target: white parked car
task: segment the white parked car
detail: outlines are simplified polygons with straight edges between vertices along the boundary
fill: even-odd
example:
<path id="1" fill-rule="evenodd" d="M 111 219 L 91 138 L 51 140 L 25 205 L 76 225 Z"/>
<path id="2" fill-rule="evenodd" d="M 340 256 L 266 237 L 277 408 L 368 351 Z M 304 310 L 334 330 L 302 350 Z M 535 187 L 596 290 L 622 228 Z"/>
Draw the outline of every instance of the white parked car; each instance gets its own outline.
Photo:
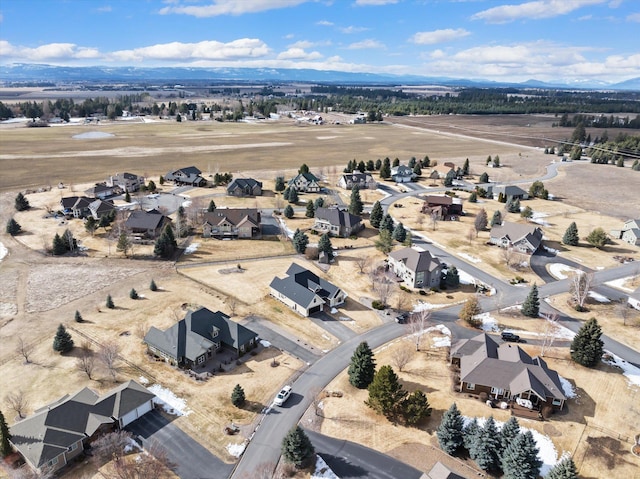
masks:
<path id="1" fill-rule="evenodd" d="M 292 390 L 291 386 L 287 385 L 282 388 L 274 400 L 274 404 L 277 406 L 282 406 L 287 400 L 290 397 Z"/>

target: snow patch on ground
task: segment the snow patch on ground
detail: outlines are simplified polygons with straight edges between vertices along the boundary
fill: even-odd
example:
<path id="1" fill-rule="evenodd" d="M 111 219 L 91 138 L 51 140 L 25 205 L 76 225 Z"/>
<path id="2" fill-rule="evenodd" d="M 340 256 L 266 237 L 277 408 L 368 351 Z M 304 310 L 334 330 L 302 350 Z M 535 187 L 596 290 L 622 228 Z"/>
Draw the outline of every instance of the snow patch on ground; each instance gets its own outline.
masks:
<path id="1" fill-rule="evenodd" d="M 310 479 L 340 479 L 328 466 L 321 456 L 317 455 L 316 463 L 314 472 L 311 475 Z"/>
<path id="2" fill-rule="evenodd" d="M 149 383 L 149 381 L 146 377 L 142 376 L 141 375 L 138 379 L 138 382 L 143 385 L 145 385 Z"/>
<path id="3" fill-rule="evenodd" d="M 229 443 L 226 447 L 227 452 L 231 455 L 237 458 L 239 458 L 243 453 L 247 445 L 243 443 L 239 444 L 233 444 Z"/>
<path id="4" fill-rule="evenodd" d="M 99 139 L 113 137 L 116 135 L 110 133 L 94 131 L 95 132 L 87 132 L 79 134 L 72 136 L 73 139 Z"/>
<path id="5" fill-rule="evenodd" d="M 631 288 L 625 286 L 625 283 L 629 281 L 634 277 L 631 276 L 627 277 L 621 278 L 607 282 L 605 284 L 622 290 L 628 292 L 632 292 L 635 291 Z"/>
<path id="6" fill-rule="evenodd" d="M 133 451 L 142 451 L 142 450 L 137 442 L 132 438 L 128 438 L 127 443 L 124 448 L 124 453 L 129 453 Z"/>
<path id="7" fill-rule="evenodd" d="M 482 260 L 474 256 L 464 253 L 460 253 L 459 256 L 473 263 L 478 263 L 482 262 Z"/>
<path id="8" fill-rule="evenodd" d="M 530 219 L 531 222 L 539 224 L 543 226 L 550 226 L 550 223 L 547 222 L 542 219 L 549 216 L 549 214 L 541 212 L 533 212 L 532 216 Z"/>
<path id="9" fill-rule="evenodd" d="M 420 312 L 426 310 L 438 309 L 441 308 L 450 306 L 450 304 L 432 304 L 427 302 L 419 301 L 414 307 L 412 312 Z"/>
<path id="10" fill-rule="evenodd" d="M 330 312 L 332 313 L 330 314 L 337 314 L 338 312 L 339 311 L 335 308 L 332 308 Z"/>
<path id="11" fill-rule="evenodd" d="M 264 348 L 272 346 L 271 345 L 271 343 L 269 341 L 262 339 L 261 338 L 260 343 Z"/>
<path id="12" fill-rule="evenodd" d="M 552 254 L 557 255 L 559 252 L 559 250 L 555 249 L 545 246 L 542 247 L 548 252 Z"/>
<path id="13" fill-rule="evenodd" d="M 200 245 L 200 243 L 193 243 L 188 246 L 187 247 L 184 252 L 185 255 L 194 253 L 195 252 L 196 252 Z"/>
<path id="14" fill-rule="evenodd" d="M 4 245 L 4 244 L 0 242 L 0 261 L 8 254 L 8 250 Z"/>
<path id="15" fill-rule="evenodd" d="M 629 363 L 623 359 L 608 351 L 605 351 L 606 354 L 610 356 L 610 359 L 603 359 L 603 362 L 612 366 L 616 366 L 622 370 L 622 374 L 626 377 L 628 381 L 630 386 L 640 387 L 640 368 L 637 367 Z"/>
<path id="16" fill-rule="evenodd" d="M 481 314 L 474 316 L 474 318 L 482 321 L 481 329 L 486 332 L 495 332 L 499 331 L 498 322 L 490 313 L 486 312 Z"/>
<path id="17" fill-rule="evenodd" d="M 565 378 L 559 375 L 559 379 L 561 383 L 563 392 L 566 397 L 569 398 L 576 398 L 577 396 L 577 392 L 576 394 L 575 388 L 571 382 Z"/>
<path id="18" fill-rule="evenodd" d="M 611 302 L 610 299 L 603 295 L 597 293 L 593 291 L 588 291 L 588 296 L 597 301 L 601 303 L 607 303 Z"/>
<path id="19" fill-rule="evenodd" d="M 462 270 L 458 269 L 460 284 L 476 284 L 476 281 L 474 277 L 467 273 Z"/>
<path id="20" fill-rule="evenodd" d="M 186 200 L 182 202 L 181 205 L 183 208 L 187 208 L 187 207 L 191 206 L 192 202 L 192 200 Z"/>
<path id="21" fill-rule="evenodd" d="M 569 277 L 569 274 L 575 274 L 581 271 L 577 269 L 564 264 L 558 263 L 554 263 L 549 266 L 549 273 L 557 279 L 565 279 Z"/>
<path id="22" fill-rule="evenodd" d="M 172 391 L 157 384 L 155 384 L 146 389 L 156 395 L 155 402 L 161 404 L 166 413 L 179 416 L 188 415 L 192 412 L 188 408 L 185 400 L 176 396 Z"/>

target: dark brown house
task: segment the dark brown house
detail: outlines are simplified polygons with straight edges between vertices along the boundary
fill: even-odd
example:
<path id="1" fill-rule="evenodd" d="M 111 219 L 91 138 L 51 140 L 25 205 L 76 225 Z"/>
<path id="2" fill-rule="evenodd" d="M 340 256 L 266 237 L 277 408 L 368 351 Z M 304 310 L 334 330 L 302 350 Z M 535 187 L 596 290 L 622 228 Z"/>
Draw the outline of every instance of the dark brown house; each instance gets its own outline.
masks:
<path id="1" fill-rule="evenodd" d="M 445 195 L 427 195 L 422 208 L 422 213 L 429 215 L 436 214 L 438 220 L 457 220 L 458 217 L 463 214 L 463 210 L 462 199 L 452 197 Z"/>

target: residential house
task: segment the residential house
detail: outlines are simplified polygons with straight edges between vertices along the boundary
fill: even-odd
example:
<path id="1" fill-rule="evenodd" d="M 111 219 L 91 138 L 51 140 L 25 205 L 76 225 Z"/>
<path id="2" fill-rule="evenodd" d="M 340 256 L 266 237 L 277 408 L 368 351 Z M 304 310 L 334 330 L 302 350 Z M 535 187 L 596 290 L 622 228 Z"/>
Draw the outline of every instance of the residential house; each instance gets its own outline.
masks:
<path id="1" fill-rule="evenodd" d="M 103 200 L 108 198 L 114 196 L 122 194 L 122 189 L 117 185 L 113 185 L 109 186 L 104 183 L 96 183 L 94 186 L 85 191 L 85 194 L 92 198 L 102 199 Z"/>
<path id="2" fill-rule="evenodd" d="M 640 246 L 640 219 L 633 220 L 627 220 L 623 225 L 622 229 L 618 230 L 612 230 L 610 235 L 616 239 L 620 239 L 625 242 L 636 246 Z"/>
<path id="3" fill-rule="evenodd" d="M 455 473 L 446 466 L 439 461 L 437 461 L 428 473 L 423 474 L 420 479 L 465 479 L 465 477 Z"/>
<path id="4" fill-rule="evenodd" d="M 217 208 L 212 212 L 208 212 L 204 214 L 203 237 L 226 238 L 235 238 L 246 239 L 257 238 L 261 236 L 261 215 L 259 209 L 243 208 Z"/>
<path id="5" fill-rule="evenodd" d="M 153 409 L 153 400 L 155 395 L 134 380 L 130 380 L 101 396 L 87 387 L 72 395 L 66 395 L 54 402 L 38 410 L 31 416 L 18 422 L 10 428 L 11 443 L 24 458 L 26 462 L 35 472 L 54 471 L 61 468 L 83 452 L 85 446 L 101 434 L 124 427 Z"/>
<path id="6" fill-rule="evenodd" d="M 155 238 L 161 233 L 166 225 L 171 223 L 171 218 L 162 214 L 161 212 L 156 209 L 146 211 L 136 210 L 131 212 L 125 223 L 125 228 L 135 234 L 142 235 L 149 238 Z"/>
<path id="7" fill-rule="evenodd" d="M 254 196 L 262 196 L 262 184 L 263 183 L 251 178 L 237 178 L 232 181 L 227 187 L 227 194 L 233 196 L 239 197 Z"/>
<path id="8" fill-rule="evenodd" d="M 323 311 L 325 305 L 331 308 L 338 306 L 344 302 L 347 296 L 340 288 L 325 280 L 310 271 L 293 262 L 286 273 L 286 278 L 275 277 L 270 284 L 270 295 L 282 302 L 302 316 L 307 317 L 317 312 Z"/>
<path id="9" fill-rule="evenodd" d="M 150 353 L 175 366 L 187 368 L 192 368 L 203 364 L 215 357 L 216 353 L 223 348 L 229 349 L 240 356 L 257 346 L 258 335 L 244 326 L 232 320 L 225 314 L 219 311 L 213 312 L 204 306 L 194 311 L 189 311 L 185 317 L 164 331 L 151 326 L 144 338 L 144 342 L 147 346 Z"/>
<path id="10" fill-rule="evenodd" d="M 320 184 L 320 180 L 314 175 L 310 173 L 301 173 L 289 181 L 288 186 L 295 189 L 299 192 L 311 193 L 320 192 L 321 189 Z"/>
<path id="11" fill-rule="evenodd" d="M 542 244 L 543 233 L 541 229 L 534 225 L 509 222 L 504 221 L 501 225 L 495 225 L 491 228 L 490 235 L 490 243 L 506 248 L 512 248 L 522 253 L 531 254 L 535 253 Z"/>
<path id="12" fill-rule="evenodd" d="M 640 287 L 639 287 L 631 293 L 629 294 L 628 299 L 628 304 L 632 307 L 638 310 L 640 310 Z"/>
<path id="13" fill-rule="evenodd" d="M 443 264 L 428 251 L 418 247 L 408 247 L 389 253 L 387 260 L 390 270 L 409 287 L 416 288 L 437 288 L 440 284 L 442 273 Z"/>
<path id="14" fill-rule="evenodd" d="M 426 195 L 422 208 L 422 213 L 426 214 L 431 216 L 435 214 L 438 220 L 457 220 L 463 213 L 462 199 L 457 197 L 453 197 L 446 195 Z"/>
<path id="15" fill-rule="evenodd" d="M 105 200 L 97 199 L 89 204 L 89 210 L 94 219 L 99 220 L 102 216 L 111 214 L 117 210 L 116 206 L 115 206 L 111 200 Z"/>
<path id="16" fill-rule="evenodd" d="M 488 187 L 488 194 L 493 196 L 493 199 L 497 200 L 500 196 L 501 193 L 506 201 L 512 201 L 516 199 L 521 200 L 525 200 L 529 198 L 528 192 L 524 190 L 518 186 L 512 185 L 495 186 L 491 185 L 493 186 Z"/>
<path id="17" fill-rule="evenodd" d="M 373 177 L 370 173 L 362 173 L 358 171 L 353 171 L 355 172 L 344 174 L 342 175 L 337 183 L 341 188 L 351 190 L 355 185 L 360 189 L 377 189 L 377 184 Z"/>
<path id="18" fill-rule="evenodd" d="M 453 170 L 455 174 L 455 165 L 449 162 L 444 164 L 432 167 L 431 172 L 429 178 L 434 179 L 443 179 Z"/>
<path id="19" fill-rule="evenodd" d="M 201 175 L 201 170 L 194 166 L 190 166 L 185 168 L 174 170 L 167 173 L 164 177 L 166 181 L 173 181 L 177 185 L 202 186 L 206 186 L 206 180 Z"/>
<path id="20" fill-rule="evenodd" d="M 99 219 L 102 216 L 110 213 L 117 209 L 111 200 L 106 201 L 99 199 L 90 198 L 83 196 L 73 196 L 71 197 L 66 197 L 61 199 L 60 204 L 63 214 L 77 218 L 86 218 L 92 215 L 95 219 Z"/>
<path id="21" fill-rule="evenodd" d="M 346 238 L 355 235 L 365 227 L 360 216 L 354 215 L 342 208 L 336 207 L 327 208 L 321 207 L 315 211 L 315 222 L 311 229 L 321 234 L 327 233 L 333 236 Z"/>
<path id="22" fill-rule="evenodd" d="M 118 186 L 125 192 L 134 192 L 139 190 L 145 183 L 145 178 L 131 173 L 123 172 L 125 173 L 117 173 L 109 178 L 106 182 L 106 186 Z"/>
<path id="23" fill-rule="evenodd" d="M 560 380 L 557 372 L 549 368 L 543 358 L 530 356 L 516 344 L 507 342 L 500 344 L 485 332 L 470 339 L 461 340 L 452 347 L 450 352 L 452 364 L 460 366 L 460 392 L 476 394 L 486 393 L 489 398 L 506 401 L 527 400 L 535 409 L 542 411 L 543 406 L 549 406 L 556 410 L 561 410 L 566 400 Z"/>
<path id="24" fill-rule="evenodd" d="M 394 182 L 398 183 L 402 183 L 409 182 L 413 181 L 416 176 L 412 169 L 405 165 L 400 165 L 391 168 L 391 177 Z"/>

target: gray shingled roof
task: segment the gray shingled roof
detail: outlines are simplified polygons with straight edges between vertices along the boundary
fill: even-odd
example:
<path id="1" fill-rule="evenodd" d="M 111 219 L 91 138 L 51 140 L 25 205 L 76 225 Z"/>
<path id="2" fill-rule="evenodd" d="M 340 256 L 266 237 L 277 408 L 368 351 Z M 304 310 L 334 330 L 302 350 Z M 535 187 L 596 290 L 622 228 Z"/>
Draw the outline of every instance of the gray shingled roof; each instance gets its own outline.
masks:
<path id="1" fill-rule="evenodd" d="M 249 221 L 256 227 L 260 227 L 260 212 L 254 208 L 217 208 L 212 212 L 208 212 L 204 214 L 204 224 L 214 225 L 218 225 L 226 220 L 233 225 L 238 226 L 244 222 Z"/>
<path id="2" fill-rule="evenodd" d="M 232 191 L 238 188 L 243 189 L 247 188 L 252 191 L 256 186 L 262 187 L 262 184 L 263 183 L 251 178 L 236 178 L 231 182 L 227 188 L 227 191 Z"/>
<path id="3" fill-rule="evenodd" d="M 155 230 L 163 226 L 166 220 L 170 221 L 170 219 L 157 210 L 144 211 L 136 210 L 131 212 L 125 223 L 125 227 L 135 231 L 144 231 Z"/>
<path id="4" fill-rule="evenodd" d="M 465 479 L 464 477 L 457 474 L 448 469 L 445 465 L 438 461 L 434 465 L 427 475 L 427 479 Z"/>
<path id="5" fill-rule="evenodd" d="M 509 222 L 504 221 L 501 225 L 495 225 L 491 228 L 490 235 L 491 238 L 501 238 L 506 237 L 513 243 L 526 238 L 536 250 L 542 242 L 543 233 L 541 229 L 534 225 Z"/>
<path id="6" fill-rule="evenodd" d="M 528 195 L 526 191 L 516 185 L 507 185 L 503 186 L 493 186 L 493 193 L 496 194 L 503 193 L 503 195 L 507 197 L 514 196 L 524 196 Z"/>
<path id="7" fill-rule="evenodd" d="M 430 254 L 430 252 L 425 250 L 421 251 L 411 247 L 408 247 L 389 253 L 390 257 L 397 261 L 402 261 L 410 271 L 416 272 L 423 271 L 433 271 L 440 266 L 441 262 Z"/>
<path id="8" fill-rule="evenodd" d="M 292 263 L 286 272 L 287 276 L 284 278 L 275 277 L 269 286 L 301 306 L 308 307 L 312 304 L 314 298 L 318 296 L 323 299 L 335 297 L 341 289 L 320 277 L 296 263 Z"/>
<path id="9" fill-rule="evenodd" d="M 315 213 L 315 218 L 318 219 L 328 221 L 331 225 L 352 228 L 361 223 L 361 217 L 352 214 L 345 210 L 334 207 L 329 208 L 319 207 Z"/>

